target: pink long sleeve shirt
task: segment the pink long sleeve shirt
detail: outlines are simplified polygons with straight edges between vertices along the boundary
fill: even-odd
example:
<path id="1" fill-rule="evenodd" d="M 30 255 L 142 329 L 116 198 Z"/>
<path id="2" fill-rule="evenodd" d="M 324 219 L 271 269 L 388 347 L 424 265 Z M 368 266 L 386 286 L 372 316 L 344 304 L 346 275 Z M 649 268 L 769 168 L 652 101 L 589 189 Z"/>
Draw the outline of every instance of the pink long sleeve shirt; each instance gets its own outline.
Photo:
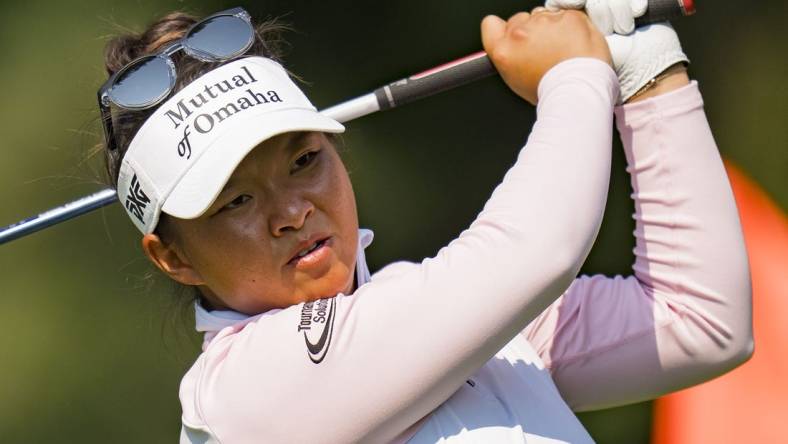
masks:
<path id="1" fill-rule="evenodd" d="M 572 59 L 553 68 L 540 83 L 537 121 L 525 147 L 472 225 L 435 256 L 418 263 L 394 263 L 370 277 L 362 254 L 372 235 L 363 230 L 357 267 L 358 287 L 354 293 L 247 317 L 237 313 L 197 311 L 198 329 L 207 333 L 203 352 L 182 380 L 180 395 L 183 409 L 181 443 L 496 442 L 514 443 L 593 442 L 571 410 L 593 409 L 646 399 L 703 381 L 733 368 L 752 353 L 750 287 L 747 260 L 733 197 L 695 85 L 615 111 L 626 152 L 634 191 L 637 247 L 632 277 L 575 277 L 592 245 L 602 219 L 609 178 L 614 104 L 618 95 L 617 77 L 605 63 L 590 59 Z"/>

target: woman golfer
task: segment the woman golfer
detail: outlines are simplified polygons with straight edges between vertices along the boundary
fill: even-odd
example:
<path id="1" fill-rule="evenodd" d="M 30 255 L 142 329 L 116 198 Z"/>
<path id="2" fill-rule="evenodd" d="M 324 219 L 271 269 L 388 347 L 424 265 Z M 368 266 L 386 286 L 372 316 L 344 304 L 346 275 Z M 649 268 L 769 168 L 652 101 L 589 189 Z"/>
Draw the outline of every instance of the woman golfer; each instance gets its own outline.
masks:
<path id="1" fill-rule="evenodd" d="M 168 277 L 199 291 L 195 304 L 197 329 L 205 334 L 203 352 L 181 382 L 182 443 L 506 442 L 591 442 L 574 412 L 639 401 L 707 380 L 744 362 L 752 352 L 748 266 L 733 197 L 705 117 L 697 84 L 688 82 L 678 38 L 667 24 L 606 40 L 583 12 L 542 8 L 503 20 L 491 15 L 482 22 L 483 45 L 511 90 L 537 106 L 537 120 L 527 143 L 470 228 L 435 255 L 418 263 L 394 263 L 370 277 L 363 257 L 372 233 L 359 229 L 353 190 L 331 137 L 345 128 L 317 112 L 278 62 L 270 23 L 254 28 L 244 10 L 234 9 L 198 21 L 177 12 L 162 18 L 141 35 L 121 37 L 108 44 L 106 65 L 112 76 L 99 92 L 106 133 L 108 169 L 132 222 L 143 232 L 143 251 Z M 600 226 L 608 187 L 614 110 L 627 155 L 636 209 L 636 260 L 630 277 L 576 277 Z M 595 2 L 588 13 L 604 31 L 629 32 L 641 8 L 612 0 Z M 557 0 L 547 6 L 568 6 Z"/>

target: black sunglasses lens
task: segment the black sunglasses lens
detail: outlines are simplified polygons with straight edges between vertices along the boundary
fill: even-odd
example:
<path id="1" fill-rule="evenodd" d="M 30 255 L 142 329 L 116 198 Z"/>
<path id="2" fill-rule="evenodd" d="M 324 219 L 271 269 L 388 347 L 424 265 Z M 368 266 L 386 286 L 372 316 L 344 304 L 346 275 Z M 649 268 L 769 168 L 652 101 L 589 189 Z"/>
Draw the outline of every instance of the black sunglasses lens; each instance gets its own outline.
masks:
<path id="1" fill-rule="evenodd" d="M 205 21 L 194 28 L 186 38 L 185 46 L 197 52 L 201 55 L 221 59 L 229 58 L 239 54 L 246 50 L 253 40 L 253 31 L 250 24 L 241 18 L 234 16 L 219 16 Z"/>
<path id="2" fill-rule="evenodd" d="M 112 100 L 119 105 L 132 108 L 148 106 L 165 96 L 169 90 L 172 83 L 170 67 L 162 57 L 152 57 L 143 60 L 128 69 L 114 81 L 114 85 L 109 94 Z"/>

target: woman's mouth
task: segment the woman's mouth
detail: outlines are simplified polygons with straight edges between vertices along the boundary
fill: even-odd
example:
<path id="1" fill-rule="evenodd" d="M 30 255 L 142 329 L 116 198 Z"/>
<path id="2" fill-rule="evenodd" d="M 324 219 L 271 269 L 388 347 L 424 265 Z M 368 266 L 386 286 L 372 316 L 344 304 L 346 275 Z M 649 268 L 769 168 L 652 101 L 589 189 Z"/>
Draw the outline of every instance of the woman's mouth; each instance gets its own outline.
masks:
<path id="1" fill-rule="evenodd" d="M 298 269 L 310 268 L 321 263 L 329 257 L 328 247 L 332 244 L 332 237 L 324 237 L 311 242 L 306 245 L 302 245 L 297 253 L 292 257 L 288 263 L 288 265 L 293 265 Z"/>

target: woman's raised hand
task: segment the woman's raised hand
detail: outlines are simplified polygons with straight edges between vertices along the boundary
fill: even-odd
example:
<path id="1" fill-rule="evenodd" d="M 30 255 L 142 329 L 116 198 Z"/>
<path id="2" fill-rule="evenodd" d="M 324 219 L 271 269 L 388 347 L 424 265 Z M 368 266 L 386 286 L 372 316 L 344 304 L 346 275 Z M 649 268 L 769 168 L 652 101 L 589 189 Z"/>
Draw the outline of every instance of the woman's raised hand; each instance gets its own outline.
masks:
<path id="1" fill-rule="evenodd" d="M 481 28 L 483 45 L 485 50 L 507 85 L 517 94 L 532 104 L 536 104 L 538 97 L 538 86 L 543 76 L 554 66 L 568 59 L 580 57 L 595 58 L 611 64 L 611 56 L 605 39 L 584 13 L 572 10 L 549 11 L 542 7 L 534 9 L 531 13 L 523 12 L 516 14 L 506 21 L 496 16 L 488 16 L 482 21 Z"/>

